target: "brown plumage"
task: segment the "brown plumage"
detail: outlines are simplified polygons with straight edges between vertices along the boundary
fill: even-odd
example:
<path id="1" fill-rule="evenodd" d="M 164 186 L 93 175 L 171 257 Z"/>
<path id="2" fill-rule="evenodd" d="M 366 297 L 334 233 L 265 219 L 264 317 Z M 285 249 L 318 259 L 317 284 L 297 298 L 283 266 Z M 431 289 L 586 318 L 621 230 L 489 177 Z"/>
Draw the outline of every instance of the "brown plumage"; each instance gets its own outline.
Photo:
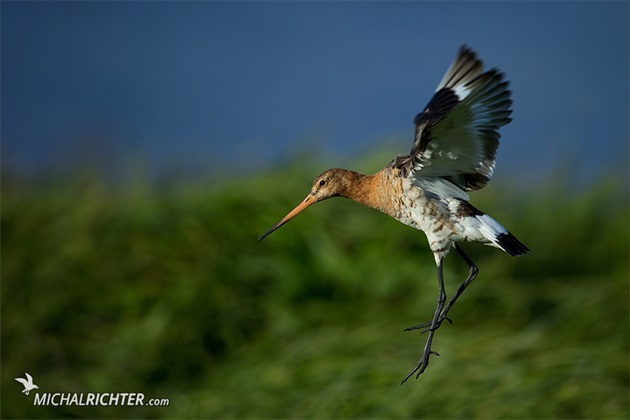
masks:
<path id="1" fill-rule="evenodd" d="M 457 57 L 446 73 L 429 104 L 414 120 L 416 128 L 413 145 L 409 155 L 397 157 L 378 173 L 367 175 L 344 169 L 329 169 L 316 178 L 307 197 L 295 208 L 258 239 L 263 239 L 312 204 L 337 196 L 345 197 L 380 211 L 410 226 L 423 231 L 427 237 L 437 265 L 439 290 L 437 306 L 432 321 L 405 329 L 407 330 L 424 329 L 429 333 L 420 360 L 402 382 L 417 372 L 416 378 L 425 371 L 429 361 L 434 334 L 444 320 L 451 320 L 446 316 L 456 300 L 477 275 L 478 269 L 457 244 L 459 242 L 477 242 L 496 247 L 514 256 L 522 255 L 530 251 L 499 223 L 470 204 L 467 192 L 483 188 L 493 176 L 496 152 L 499 142 L 499 128 L 510 122 L 510 92 L 502 74 L 495 69 L 483 73 L 483 64 L 469 48 L 462 47 Z M 447 304 L 442 271 L 442 261 L 453 246 L 470 267 L 469 275 Z"/>

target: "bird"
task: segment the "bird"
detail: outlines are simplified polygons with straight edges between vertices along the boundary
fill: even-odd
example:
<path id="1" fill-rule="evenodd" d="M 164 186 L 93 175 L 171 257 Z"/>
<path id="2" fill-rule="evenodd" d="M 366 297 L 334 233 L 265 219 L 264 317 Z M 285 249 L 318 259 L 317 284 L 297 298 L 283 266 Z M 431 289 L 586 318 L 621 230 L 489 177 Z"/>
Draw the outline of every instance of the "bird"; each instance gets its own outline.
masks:
<path id="1" fill-rule="evenodd" d="M 350 170 L 335 168 L 327 170 L 316 177 L 306 198 L 277 223 L 257 239 L 262 240 L 313 204 L 334 197 L 344 197 L 380 211 L 409 226 L 425 233 L 437 267 L 438 293 L 437 303 L 432 321 L 410 327 L 404 331 L 420 329 L 428 333 L 421 355 L 413 369 L 402 380 L 401 385 L 416 373 L 416 380 L 428 368 L 430 356 L 439 354 L 432 350 L 433 336 L 445 320 L 452 323 L 448 315 L 455 302 L 477 276 L 479 269 L 458 244 L 464 242 L 476 242 L 498 248 L 513 256 L 526 255 L 530 250 L 497 221 L 469 203 L 469 193 L 484 188 L 492 178 L 500 136 L 499 129 L 511 122 L 511 91 L 503 73 L 496 67 L 484 72 L 483 63 L 469 46 L 463 44 L 441 80 L 426 107 L 414 117 L 415 133 L 410 154 L 397 156 L 379 172 L 367 175 Z M 443 261 L 453 247 L 469 267 L 468 276 L 448 302 L 443 277 Z"/>
<path id="2" fill-rule="evenodd" d="M 31 375 L 27 373 L 25 373 L 26 379 L 24 378 L 15 378 L 15 380 L 22 384 L 24 386 L 24 390 L 22 391 L 25 395 L 29 395 L 30 391 L 34 389 L 39 389 L 39 387 L 33 383 L 33 379 Z"/>

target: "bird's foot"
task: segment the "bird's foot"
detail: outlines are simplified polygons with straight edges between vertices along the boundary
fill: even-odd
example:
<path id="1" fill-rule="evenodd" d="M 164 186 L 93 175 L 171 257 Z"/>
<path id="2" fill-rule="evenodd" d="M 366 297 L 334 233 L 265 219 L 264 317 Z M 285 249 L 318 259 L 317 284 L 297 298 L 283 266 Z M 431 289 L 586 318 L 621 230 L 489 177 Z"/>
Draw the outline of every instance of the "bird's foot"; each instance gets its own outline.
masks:
<path id="1" fill-rule="evenodd" d="M 415 367 L 411 371 L 401 382 L 401 385 L 405 383 L 412 375 L 416 374 L 416 379 L 418 379 L 421 374 L 425 371 L 428 366 L 429 362 L 429 358 L 431 354 L 439 356 L 439 353 L 430 350 L 430 348 L 425 348 L 423 353 Z"/>
<path id="2" fill-rule="evenodd" d="M 428 331 L 434 331 L 438 329 L 441 325 L 444 320 L 446 320 L 450 323 L 453 324 L 452 320 L 446 316 L 440 316 L 437 321 L 434 327 L 432 325 L 432 321 L 409 327 L 403 330 L 406 331 L 410 331 L 418 329 L 425 329 L 420 333 L 424 333 Z"/>

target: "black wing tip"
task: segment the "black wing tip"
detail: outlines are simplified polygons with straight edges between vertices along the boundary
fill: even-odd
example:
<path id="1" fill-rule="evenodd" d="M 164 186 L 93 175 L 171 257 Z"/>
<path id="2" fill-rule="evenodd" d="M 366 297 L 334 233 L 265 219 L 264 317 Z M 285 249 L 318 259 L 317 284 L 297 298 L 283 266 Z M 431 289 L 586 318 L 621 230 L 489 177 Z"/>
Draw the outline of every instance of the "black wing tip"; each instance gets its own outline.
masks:
<path id="1" fill-rule="evenodd" d="M 500 90 L 509 90 L 510 81 L 505 79 L 505 72 L 496 67 L 495 67 L 478 75 L 475 79 L 470 82 L 470 84 L 478 83 L 481 84 L 488 83 L 491 81 L 496 81 L 495 89 Z"/>
<path id="2" fill-rule="evenodd" d="M 462 56 L 466 55 L 467 56 L 471 56 L 471 58 L 477 58 L 477 54 L 473 48 L 468 45 L 468 44 L 465 43 L 460 46 L 458 53 L 458 56 Z"/>

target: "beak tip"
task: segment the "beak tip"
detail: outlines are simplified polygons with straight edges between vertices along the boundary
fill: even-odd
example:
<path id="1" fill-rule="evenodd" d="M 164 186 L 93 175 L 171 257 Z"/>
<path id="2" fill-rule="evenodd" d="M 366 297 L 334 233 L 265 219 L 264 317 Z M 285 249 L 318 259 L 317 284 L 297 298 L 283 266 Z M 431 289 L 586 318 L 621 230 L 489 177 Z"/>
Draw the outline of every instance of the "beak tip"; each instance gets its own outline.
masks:
<path id="1" fill-rule="evenodd" d="M 262 235 L 258 237 L 257 241 L 259 242 L 266 238 L 270 234 L 277 228 L 275 225 L 274 227 L 270 229 L 266 232 L 262 234 Z"/>
<path id="2" fill-rule="evenodd" d="M 286 223 L 307 207 L 314 203 L 316 201 L 311 201 L 310 196 L 307 196 L 307 198 L 281 220 L 258 238 L 258 241 L 262 241 L 264 239 L 280 227 Z"/>

